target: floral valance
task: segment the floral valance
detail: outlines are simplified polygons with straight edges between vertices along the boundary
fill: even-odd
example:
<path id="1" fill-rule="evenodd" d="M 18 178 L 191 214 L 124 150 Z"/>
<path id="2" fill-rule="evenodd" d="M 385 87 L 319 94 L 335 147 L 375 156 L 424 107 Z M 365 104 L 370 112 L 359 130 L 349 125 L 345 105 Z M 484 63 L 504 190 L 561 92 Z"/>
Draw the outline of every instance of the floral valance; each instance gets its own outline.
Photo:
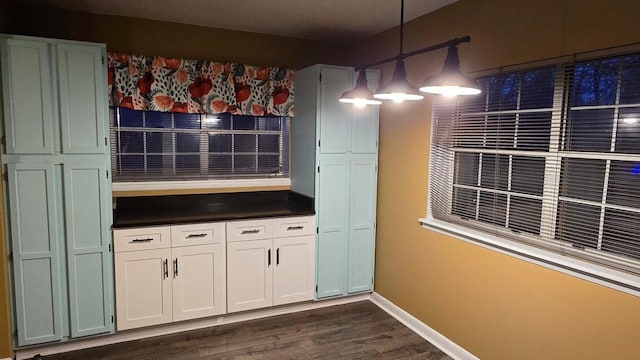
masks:
<path id="1" fill-rule="evenodd" d="M 261 67 L 238 64 L 156 57 L 150 57 L 116 53 L 108 53 L 108 66 L 109 105 L 124 107 L 136 110 L 147 110 L 167 112 L 196 113 L 207 113 L 214 114 L 227 112 L 232 114 L 261 116 L 265 115 L 286 116 L 294 116 L 294 70 L 277 67 Z"/>

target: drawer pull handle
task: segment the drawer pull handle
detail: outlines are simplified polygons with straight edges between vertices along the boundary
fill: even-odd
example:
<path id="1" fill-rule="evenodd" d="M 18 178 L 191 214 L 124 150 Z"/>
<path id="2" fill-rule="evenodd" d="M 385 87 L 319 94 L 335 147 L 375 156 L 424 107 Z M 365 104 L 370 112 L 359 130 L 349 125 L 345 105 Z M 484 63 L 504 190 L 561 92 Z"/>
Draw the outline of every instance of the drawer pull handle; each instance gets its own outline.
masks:
<path id="1" fill-rule="evenodd" d="M 240 233 L 243 235 L 248 234 L 256 234 L 260 232 L 260 230 L 258 229 L 254 229 L 252 230 L 244 230 Z"/>
<path id="2" fill-rule="evenodd" d="M 135 243 L 150 242 L 154 240 L 153 238 L 143 238 L 139 239 L 133 239 L 129 242 L 131 243 Z"/>
<path id="3" fill-rule="evenodd" d="M 270 268 L 271 264 L 271 249 L 269 249 L 268 252 L 268 265 Z"/>
<path id="4" fill-rule="evenodd" d="M 202 233 L 198 234 L 191 234 L 186 237 L 188 238 L 199 238 L 207 236 L 207 234 L 205 233 Z"/>
<path id="5" fill-rule="evenodd" d="M 287 229 L 287 231 L 296 230 L 300 230 L 304 229 L 304 226 L 300 226 L 302 225 L 298 226 L 289 226 Z"/>

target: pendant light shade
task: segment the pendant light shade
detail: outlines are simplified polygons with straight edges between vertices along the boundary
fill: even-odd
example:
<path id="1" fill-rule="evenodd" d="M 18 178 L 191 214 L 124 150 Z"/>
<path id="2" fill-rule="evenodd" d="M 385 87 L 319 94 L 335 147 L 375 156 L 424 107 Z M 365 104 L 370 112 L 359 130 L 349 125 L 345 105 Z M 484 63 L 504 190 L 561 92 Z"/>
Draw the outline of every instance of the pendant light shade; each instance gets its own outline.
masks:
<path id="1" fill-rule="evenodd" d="M 399 103 L 408 100 L 421 100 L 425 97 L 419 91 L 447 96 L 466 95 L 475 95 L 481 93 L 480 87 L 475 80 L 464 75 L 460 71 L 457 45 L 470 41 L 470 36 L 452 39 L 448 41 L 405 53 L 403 49 L 404 17 L 404 0 L 400 0 L 399 52 L 396 56 L 372 63 L 361 68 L 355 89 L 344 92 L 339 100 L 346 103 L 353 103 L 359 106 L 364 106 L 370 104 L 381 104 L 375 99 L 392 100 Z M 448 52 L 442 72 L 438 75 L 427 79 L 424 84 L 419 90 L 408 82 L 405 69 L 404 59 L 413 56 L 440 49 L 448 47 Z M 395 69 L 390 83 L 380 86 L 373 95 L 367 85 L 364 69 L 392 61 L 396 62 Z"/>
<path id="2" fill-rule="evenodd" d="M 387 84 L 380 86 L 373 96 L 378 99 L 392 100 L 397 102 L 401 102 L 407 100 L 421 100 L 425 97 L 418 91 L 418 88 L 412 85 L 407 81 L 405 68 L 403 60 L 400 59 L 396 61 L 396 65 L 391 82 Z"/>
<path id="3" fill-rule="evenodd" d="M 339 100 L 340 102 L 353 104 L 357 106 L 373 105 L 377 105 L 381 104 L 381 101 L 374 98 L 373 93 L 368 87 L 366 73 L 364 70 L 360 70 L 356 84 L 354 88 L 343 93 Z"/>
<path id="4" fill-rule="evenodd" d="M 449 46 L 447 55 L 442 72 L 435 76 L 426 79 L 420 90 L 427 93 L 444 95 L 450 97 L 461 95 L 475 95 L 481 93 L 480 87 L 475 80 L 462 74 L 460 70 L 460 63 L 458 55 L 458 50 L 456 46 Z"/>

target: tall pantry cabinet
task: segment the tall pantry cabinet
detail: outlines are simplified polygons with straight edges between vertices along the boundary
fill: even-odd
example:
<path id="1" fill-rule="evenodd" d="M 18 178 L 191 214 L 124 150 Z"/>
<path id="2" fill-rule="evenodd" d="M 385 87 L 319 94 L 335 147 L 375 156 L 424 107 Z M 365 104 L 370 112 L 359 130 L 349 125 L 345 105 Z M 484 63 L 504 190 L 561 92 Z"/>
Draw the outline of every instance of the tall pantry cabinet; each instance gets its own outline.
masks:
<path id="1" fill-rule="evenodd" d="M 369 291 L 373 289 L 377 180 L 378 129 L 379 118 L 377 105 L 361 108 L 338 102 L 341 93 L 354 87 L 356 75 L 353 68 L 323 65 L 315 65 L 296 72 L 296 116 L 292 124 L 292 191 L 315 198 L 315 207 L 317 219 L 317 283 L 316 299 Z M 379 83 L 379 71 L 367 71 L 368 85 L 374 89 Z"/>
<path id="2" fill-rule="evenodd" d="M 2 158 L 4 178 L 5 208 L 12 280 L 16 345 L 23 346 L 113 331 L 113 269 L 111 253 L 111 189 L 109 176 L 108 119 L 107 114 L 105 45 L 8 35 L 0 35 L 0 72 L 2 79 Z"/>

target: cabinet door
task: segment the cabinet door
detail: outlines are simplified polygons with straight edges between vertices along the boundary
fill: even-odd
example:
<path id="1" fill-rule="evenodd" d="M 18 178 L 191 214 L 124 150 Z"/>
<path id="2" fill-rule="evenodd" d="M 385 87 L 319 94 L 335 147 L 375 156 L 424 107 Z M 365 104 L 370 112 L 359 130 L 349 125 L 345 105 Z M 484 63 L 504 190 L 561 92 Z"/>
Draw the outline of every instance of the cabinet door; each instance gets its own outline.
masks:
<path id="1" fill-rule="evenodd" d="M 364 107 L 352 107 L 353 117 L 351 132 L 351 152 L 355 154 L 376 154 L 378 146 L 379 111 L 379 106 L 368 106 Z M 373 91 L 377 88 L 379 81 L 379 72 L 375 71 L 367 71 L 367 80 L 369 86 Z"/>
<path id="2" fill-rule="evenodd" d="M 172 321 L 172 280 L 169 273 L 170 269 L 169 259 L 171 255 L 171 249 L 150 250 L 115 253 L 116 301 L 117 329 L 122 330 L 158 324 L 168 323 Z"/>
<path id="3" fill-rule="evenodd" d="M 350 293 L 373 290 L 375 229 L 376 205 L 377 163 L 375 155 L 361 158 L 352 158 L 350 166 L 351 179 L 350 194 L 350 217 L 348 264 L 348 292 Z"/>
<path id="4" fill-rule="evenodd" d="M 317 282 L 318 288 L 317 297 L 321 298 L 345 294 L 346 287 L 346 250 L 348 235 L 349 211 L 349 172 L 348 161 L 343 158 L 320 159 L 320 171 L 318 175 L 318 193 L 316 197 L 317 205 L 318 232 L 317 253 Z"/>
<path id="5" fill-rule="evenodd" d="M 112 242 L 109 230 L 111 226 L 111 195 L 110 184 L 106 177 L 106 164 L 98 162 L 80 162 L 63 164 L 64 176 L 64 187 L 66 240 L 71 337 L 77 337 L 113 331 L 112 315 L 114 310 L 112 296 L 113 290 L 112 280 L 113 269 L 110 248 Z"/>
<path id="6" fill-rule="evenodd" d="M 107 78 L 105 65 L 103 65 L 103 48 L 99 46 L 60 44 L 57 47 L 57 56 L 59 91 L 61 134 L 62 132 L 62 151 L 66 153 L 103 154 L 107 152 L 107 104 L 105 79 Z"/>
<path id="7" fill-rule="evenodd" d="M 226 275 L 225 252 L 224 244 L 191 246 L 176 248 L 172 250 L 173 261 L 172 265 L 173 283 L 173 321 L 185 320 L 221 314 L 226 313 Z"/>
<path id="8" fill-rule="evenodd" d="M 253 240 L 251 241 L 233 242 L 227 244 L 227 288 L 228 292 L 227 303 L 228 313 L 247 310 L 271 306 L 272 304 L 272 268 L 274 255 L 271 250 L 272 240 Z"/>
<path id="9" fill-rule="evenodd" d="M 315 273 L 314 250 L 314 235 L 308 235 L 306 236 L 300 236 L 274 239 L 275 257 L 275 265 L 273 275 L 273 305 L 278 305 L 310 300 L 312 300 L 314 295 Z"/>
<path id="10" fill-rule="evenodd" d="M 62 318 L 59 243 L 62 239 L 61 228 L 54 195 L 58 190 L 59 184 L 54 173 L 53 164 L 8 164 L 8 181 L 11 241 L 13 256 L 13 269 L 15 296 L 15 310 L 18 345 L 22 346 L 58 340 L 62 338 Z"/>
<path id="11" fill-rule="evenodd" d="M 341 153 L 346 153 L 350 148 L 350 136 L 351 108 L 349 104 L 342 103 L 338 101 L 343 92 L 353 88 L 353 70 L 349 68 L 326 67 L 321 69 L 319 123 L 320 147 L 320 153 L 324 154 Z"/>
<path id="12" fill-rule="evenodd" d="M 50 154 L 54 152 L 54 132 L 53 128 L 55 110 L 53 101 L 52 74 L 49 46 L 45 42 L 10 39 L 2 39 L 0 43 L 1 48 L 3 95 L 6 142 L 6 154 Z"/>

